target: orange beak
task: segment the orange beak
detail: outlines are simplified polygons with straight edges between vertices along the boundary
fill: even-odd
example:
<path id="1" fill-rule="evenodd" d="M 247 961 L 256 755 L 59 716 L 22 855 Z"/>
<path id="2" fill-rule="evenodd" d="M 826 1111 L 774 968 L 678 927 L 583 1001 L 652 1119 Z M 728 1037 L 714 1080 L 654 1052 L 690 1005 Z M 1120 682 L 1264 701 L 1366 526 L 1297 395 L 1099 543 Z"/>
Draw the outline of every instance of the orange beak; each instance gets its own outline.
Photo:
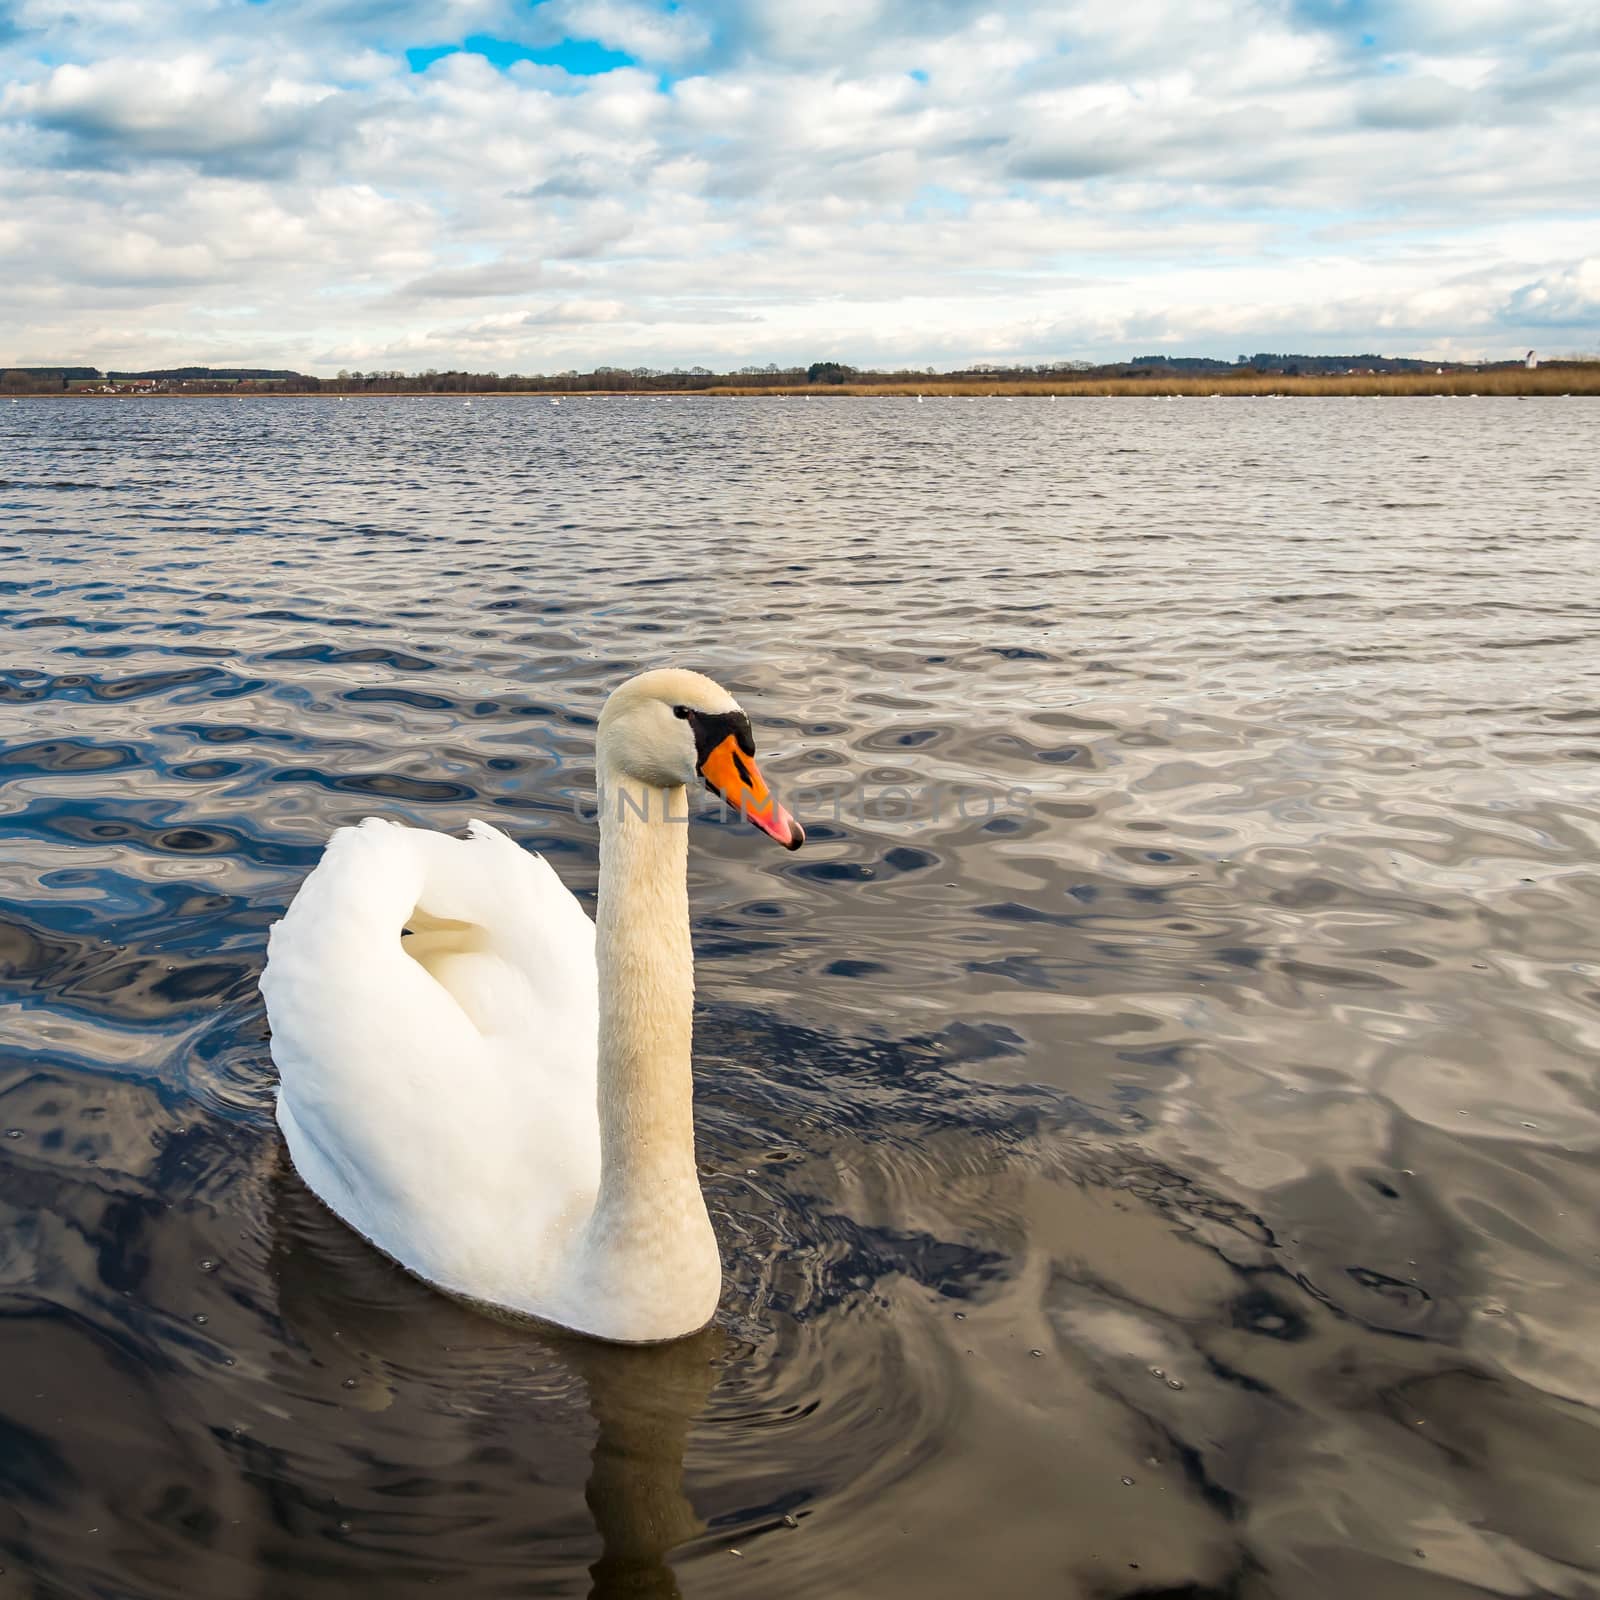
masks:
<path id="1" fill-rule="evenodd" d="M 802 826 L 771 796 L 754 760 L 740 749 L 737 738 L 732 733 L 712 749 L 702 762 L 699 769 L 708 787 L 756 826 L 790 850 L 796 850 L 804 843 L 805 835 Z"/>

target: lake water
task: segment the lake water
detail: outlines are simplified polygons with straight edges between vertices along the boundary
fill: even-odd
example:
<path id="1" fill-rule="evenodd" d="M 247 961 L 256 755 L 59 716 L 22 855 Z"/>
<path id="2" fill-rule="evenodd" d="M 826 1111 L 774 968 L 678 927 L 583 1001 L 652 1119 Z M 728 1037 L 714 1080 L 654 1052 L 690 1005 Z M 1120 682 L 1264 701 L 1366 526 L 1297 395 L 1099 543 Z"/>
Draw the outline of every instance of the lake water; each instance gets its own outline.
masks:
<path id="1" fill-rule="evenodd" d="M 543 399 L 0 403 L 0 727 L 5 868 L 0 889 L 0 1595 L 37 1597 L 794 1596 L 1574 1597 L 1600 1595 L 1600 538 L 1600 400 L 547 401 Z M 715 1328 L 673 1348 L 614 1350 L 496 1323 L 440 1298 L 376 1256 L 310 1198 L 282 1156 L 258 977 L 267 934 L 333 828 L 376 813 L 450 830 L 481 814 L 540 851 L 593 903 L 593 718 L 618 680 L 661 662 L 711 671 L 751 710 L 766 773 L 811 831 L 799 854 L 707 817 L 692 834 L 698 1141 L 727 1280 Z"/>

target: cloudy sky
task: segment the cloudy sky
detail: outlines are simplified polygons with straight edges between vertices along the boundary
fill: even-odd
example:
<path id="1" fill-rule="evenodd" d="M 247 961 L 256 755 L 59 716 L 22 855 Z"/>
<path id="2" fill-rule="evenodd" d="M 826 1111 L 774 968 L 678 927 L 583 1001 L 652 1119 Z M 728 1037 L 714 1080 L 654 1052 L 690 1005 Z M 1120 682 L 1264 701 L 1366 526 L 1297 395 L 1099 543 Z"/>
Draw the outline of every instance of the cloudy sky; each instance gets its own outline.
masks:
<path id="1" fill-rule="evenodd" d="M 73 360 L 121 368 L 196 361 L 299 367 L 550 371 L 599 363 L 732 366 L 836 357 L 868 365 L 1278 350 L 1505 356 L 1600 349 L 1600 4 L 1586 0 L 476 0 L 0 0 L 0 364 Z"/>

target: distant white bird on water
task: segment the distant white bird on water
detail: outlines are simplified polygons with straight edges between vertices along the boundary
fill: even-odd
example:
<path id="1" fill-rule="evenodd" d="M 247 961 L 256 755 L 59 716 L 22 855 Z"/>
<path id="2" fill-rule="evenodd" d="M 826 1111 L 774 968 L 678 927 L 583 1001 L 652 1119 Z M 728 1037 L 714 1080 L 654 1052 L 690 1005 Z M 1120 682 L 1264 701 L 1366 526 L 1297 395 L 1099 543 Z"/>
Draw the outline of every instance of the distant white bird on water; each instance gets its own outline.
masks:
<path id="1" fill-rule="evenodd" d="M 559 406 L 561 402 L 559 398 L 555 397 L 551 397 L 549 403 L 553 406 Z"/>

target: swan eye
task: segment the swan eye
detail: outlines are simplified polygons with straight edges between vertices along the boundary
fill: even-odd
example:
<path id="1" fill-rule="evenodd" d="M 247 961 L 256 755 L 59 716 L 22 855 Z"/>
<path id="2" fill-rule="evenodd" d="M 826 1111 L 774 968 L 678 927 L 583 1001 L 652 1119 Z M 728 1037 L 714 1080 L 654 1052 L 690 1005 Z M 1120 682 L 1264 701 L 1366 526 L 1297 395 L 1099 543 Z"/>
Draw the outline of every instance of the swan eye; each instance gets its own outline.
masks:
<path id="1" fill-rule="evenodd" d="M 680 704 L 673 707 L 673 712 L 674 716 L 680 719 L 687 719 L 690 714 L 688 707 Z"/>

